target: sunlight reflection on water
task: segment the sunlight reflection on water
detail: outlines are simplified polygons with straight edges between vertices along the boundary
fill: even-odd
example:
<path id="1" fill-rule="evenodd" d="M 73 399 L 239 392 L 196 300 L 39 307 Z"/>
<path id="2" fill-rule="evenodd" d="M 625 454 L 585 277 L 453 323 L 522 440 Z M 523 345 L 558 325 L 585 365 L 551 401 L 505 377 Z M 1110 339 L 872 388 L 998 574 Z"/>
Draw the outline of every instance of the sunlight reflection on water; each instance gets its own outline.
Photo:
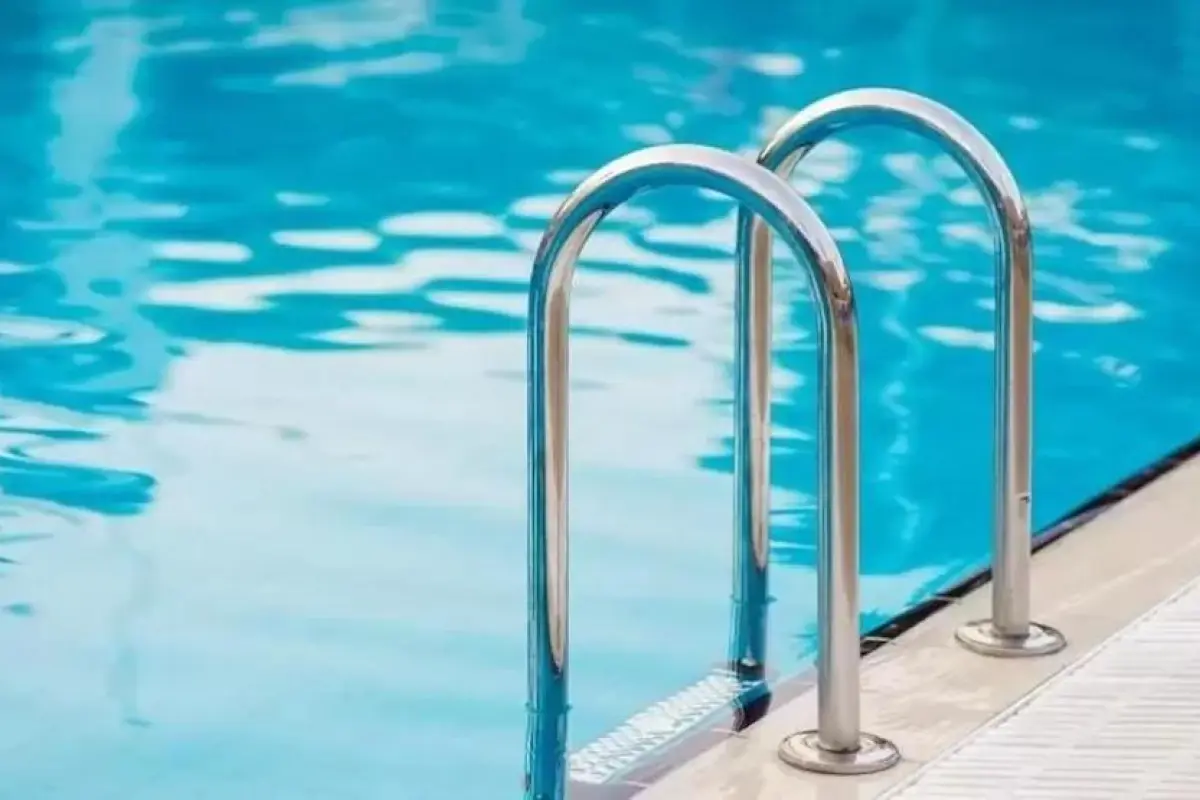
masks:
<path id="1" fill-rule="evenodd" d="M 225 797 L 491 797 L 519 773 L 523 716 L 525 292 L 532 253 L 564 193 L 609 159 L 644 143 L 697 140 L 751 155 L 770 132 L 808 99 L 851 85 L 899 84 L 950 102 L 995 139 L 1025 187 L 1036 235 L 1037 519 L 1041 525 L 1195 431 L 1191 324 L 1196 114 L 1155 88 L 1196 92 L 1186 64 L 1165 61 L 1173 35 L 1195 50 L 1197 18 L 1097 3 L 1093 37 L 1063 34 L 1074 23 L 1022 1 L 1001 11 L 920 3 L 919 15 L 860 0 L 815 21 L 804 8 L 785 10 L 777 32 L 750 29 L 741 18 L 620 2 L 603 13 L 450 0 L 291 1 L 268 8 L 171 0 L 153 6 L 84 0 L 13 21 L 0 38 L 8 81 L 0 153 L 10 170 L 0 242 L 0 372 L 5 378 L 0 406 L 0 637 L 17 657 L 0 684 L 0 753 L 9 790 L 29 800 L 109 794 L 135 800 L 216 792 Z M 729 566 L 734 208 L 714 193 L 663 189 L 616 209 L 586 246 L 572 304 L 574 741 L 581 742 L 702 675 L 724 653 Z M 876 130 L 821 144 L 792 180 L 829 223 L 857 283 L 863 350 L 863 617 L 875 622 L 981 564 L 987 555 L 994 298 L 991 231 L 979 195 L 952 161 L 913 138 Z M 816 329 L 803 270 L 779 252 L 775 304 L 772 654 L 785 672 L 812 656 Z M 1036 48 L 1008 74 L 991 53 L 1030 34 L 1017 20 L 1035 12 L 1046 35 L 1064 35 L 1088 79 L 1046 69 Z"/>

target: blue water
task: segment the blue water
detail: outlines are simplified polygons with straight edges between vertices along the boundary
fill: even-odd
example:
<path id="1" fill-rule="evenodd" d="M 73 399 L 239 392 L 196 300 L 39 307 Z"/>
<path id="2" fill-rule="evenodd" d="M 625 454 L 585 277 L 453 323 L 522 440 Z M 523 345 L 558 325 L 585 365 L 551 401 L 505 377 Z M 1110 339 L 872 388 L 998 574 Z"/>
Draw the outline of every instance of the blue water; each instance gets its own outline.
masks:
<path id="1" fill-rule="evenodd" d="M 1200 7 L 1193 3 L 864 0 L 835 4 L 612 2 L 493 0 L 144 0 L 44 0 L 8 8 L 0 34 L 0 424 L 4 447 L 0 470 L 0 796 L 17 800 L 493 799 L 519 796 L 524 716 L 524 294 L 531 252 L 553 207 L 586 172 L 641 144 L 686 140 L 749 151 L 792 110 L 836 89 L 875 84 L 912 88 L 954 106 L 994 139 L 1027 191 L 1037 234 L 1035 517 L 1039 527 L 1200 430 L 1197 207 L 1200 167 Z M 733 208 L 724 200 L 681 190 L 648 195 L 609 220 L 588 246 L 573 305 L 573 743 L 578 746 L 704 674 L 725 653 L 730 565 Z M 821 146 L 795 179 L 835 231 L 859 288 L 863 355 L 863 624 L 886 618 L 986 562 L 990 521 L 991 263 L 986 215 L 959 170 L 918 140 L 879 130 Z M 780 671 L 798 670 L 813 654 L 814 322 L 799 268 L 781 259 L 778 275 L 772 654 Z"/>

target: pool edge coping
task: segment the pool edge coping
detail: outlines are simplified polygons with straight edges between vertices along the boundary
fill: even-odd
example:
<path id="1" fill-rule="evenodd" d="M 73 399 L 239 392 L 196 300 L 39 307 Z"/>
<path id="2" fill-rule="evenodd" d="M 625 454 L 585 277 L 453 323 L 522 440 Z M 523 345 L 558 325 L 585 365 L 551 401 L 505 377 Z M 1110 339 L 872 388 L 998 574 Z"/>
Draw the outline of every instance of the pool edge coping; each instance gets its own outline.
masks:
<path id="1" fill-rule="evenodd" d="M 578 800 L 628 800 L 652 788 L 731 739 L 736 739 L 757 723 L 789 706 L 815 687 L 815 668 L 810 668 L 785 676 L 773 683 L 769 691 L 743 707 L 733 705 L 713 714 L 705 721 L 639 760 L 613 780 L 601 783 L 570 782 L 569 796 Z M 1200 435 L 1170 451 L 1075 507 L 1034 535 L 1033 549 L 1036 554 L 1102 517 L 1130 497 L 1141 492 L 1200 455 Z M 990 565 L 971 574 L 944 590 L 934 594 L 865 633 L 861 638 L 861 656 L 867 659 L 900 637 L 959 604 L 991 581 Z"/>

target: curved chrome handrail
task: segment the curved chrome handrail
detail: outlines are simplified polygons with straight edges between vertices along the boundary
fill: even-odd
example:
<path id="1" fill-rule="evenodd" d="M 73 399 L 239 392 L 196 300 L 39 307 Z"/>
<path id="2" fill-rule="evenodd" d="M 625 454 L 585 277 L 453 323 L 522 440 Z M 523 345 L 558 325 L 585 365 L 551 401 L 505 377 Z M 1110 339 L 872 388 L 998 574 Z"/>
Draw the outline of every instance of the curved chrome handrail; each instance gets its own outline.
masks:
<path id="1" fill-rule="evenodd" d="M 945 148 L 985 197 L 991 220 L 998 232 L 996 255 L 996 385 L 992 619 L 972 621 L 957 631 L 956 637 L 965 647 L 981 654 L 1012 657 L 1045 655 L 1060 651 L 1067 643 L 1061 632 L 1030 620 L 1032 393 L 1032 236 L 1028 213 L 1014 176 L 993 146 L 975 127 L 950 109 L 922 96 L 899 90 L 871 88 L 841 92 L 812 103 L 787 121 L 759 152 L 758 163 L 786 179 L 810 149 L 836 133 L 859 126 L 889 124 L 916 133 Z M 739 216 L 739 264 L 736 295 L 739 307 L 769 292 L 769 271 L 756 262 L 770 260 L 770 230 L 743 210 Z M 737 367 L 738 394 L 754 407 L 762 406 L 768 391 L 769 364 L 752 360 Z M 752 498 L 739 551 L 758 557 L 766 535 L 767 498 L 765 491 Z M 739 573 L 740 593 L 752 602 L 759 594 L 764 562 L 744 558 L 756 568 Z M 738 317 L 738 350 L 763 332 L 749 329 L 751 317 Z M 754 470 L 766 454 L 751 449 L 744 454 Z"/>
<path id="2" fill-rule="evenodd" d="M 649 147 L 614 160 L 583 181 L 555 212 L 535 254 L 529 300 L 528 359 L 529 383 L 528 410 L 529 599 L 526 800 L 562 800 L 566 786 L 568 627 L 568 313 L 571 282 L 578 256 L 593 230 L 610 211 L 643 189 L 680 184 L 716 190 L 746 206 L 778 233 L 811 274 L 817 304 L 822 357 L 818 371 L 821 517 L 821 580 L 836 587 L 837 603 L 821 605 L 819 624 L 837 648 L 823 656 L 819 679 L 821 710 L 819 745 L 830 743 L 829 758 L 860 772 L 885 768 L 899 760 L 896 748 L 886 741 L 858 731 L 859 651 L 858 641 L 859 409 L 857 321 L 852 286 L 833 238 L 808 205 L 781 178 L 731 153 L 692 144 Z M 765 452 L 769 442 L 769 416 L 755 413 L 739 423 L 737 435 Z M 770 325 L 763 336 L 749 340 L 753 361 L 766 361 L 770 348 Z M 760 470 L 739 476 L 737 481 L 768 482 L 765 460 Z M 763 296 L 756 307 L 769 310 L 769 297 Z M 757 269 L 771 270 L 770 260 L 759 260 Z M 836 719 L 838 737 L 825 730 Z"/>

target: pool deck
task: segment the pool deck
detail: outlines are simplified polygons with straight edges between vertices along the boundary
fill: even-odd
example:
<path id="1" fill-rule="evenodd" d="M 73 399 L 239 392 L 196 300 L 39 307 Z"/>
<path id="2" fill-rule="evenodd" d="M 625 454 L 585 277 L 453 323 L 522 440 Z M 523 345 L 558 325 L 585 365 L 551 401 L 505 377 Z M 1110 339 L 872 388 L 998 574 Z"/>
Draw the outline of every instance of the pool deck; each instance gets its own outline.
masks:
<path id="1" fill-rule="evenodd" d="M 864 729 L 895 741 L 904 758 L 889 771 L 862 777 L 822 776 L 795 771 L 776 758 L 782 737 L 816 723 L 815 691 L 807 691 L 648 786 L 637 795 L 642 800 L 859 800 L 870 798 L 1068 798 L 1072 800 L 1197 797 L 1200 788 L 1200 628 L 1200 459 L 1192 458 L 1039 552 L 1033 561 L 1034 617 L 1063 631 L 1071 644 L 1061 653 L 1034 659 L 994 659 L 973 654 L 956 645 L 952 632 L 963 622 L 988 615 L 991 589 L 985 584 L 864 658 L 862 697 Z"/>
<path id="2" fill-rule="evenodd" d="M 888 797 L 898 800 L 1037 797 L 1042 798 L 1195 798 L 1200 791 L 1200 615 L 1200 581 L 1194 583 L 1041 687 L 940 759 L 930 764 Z"/>

